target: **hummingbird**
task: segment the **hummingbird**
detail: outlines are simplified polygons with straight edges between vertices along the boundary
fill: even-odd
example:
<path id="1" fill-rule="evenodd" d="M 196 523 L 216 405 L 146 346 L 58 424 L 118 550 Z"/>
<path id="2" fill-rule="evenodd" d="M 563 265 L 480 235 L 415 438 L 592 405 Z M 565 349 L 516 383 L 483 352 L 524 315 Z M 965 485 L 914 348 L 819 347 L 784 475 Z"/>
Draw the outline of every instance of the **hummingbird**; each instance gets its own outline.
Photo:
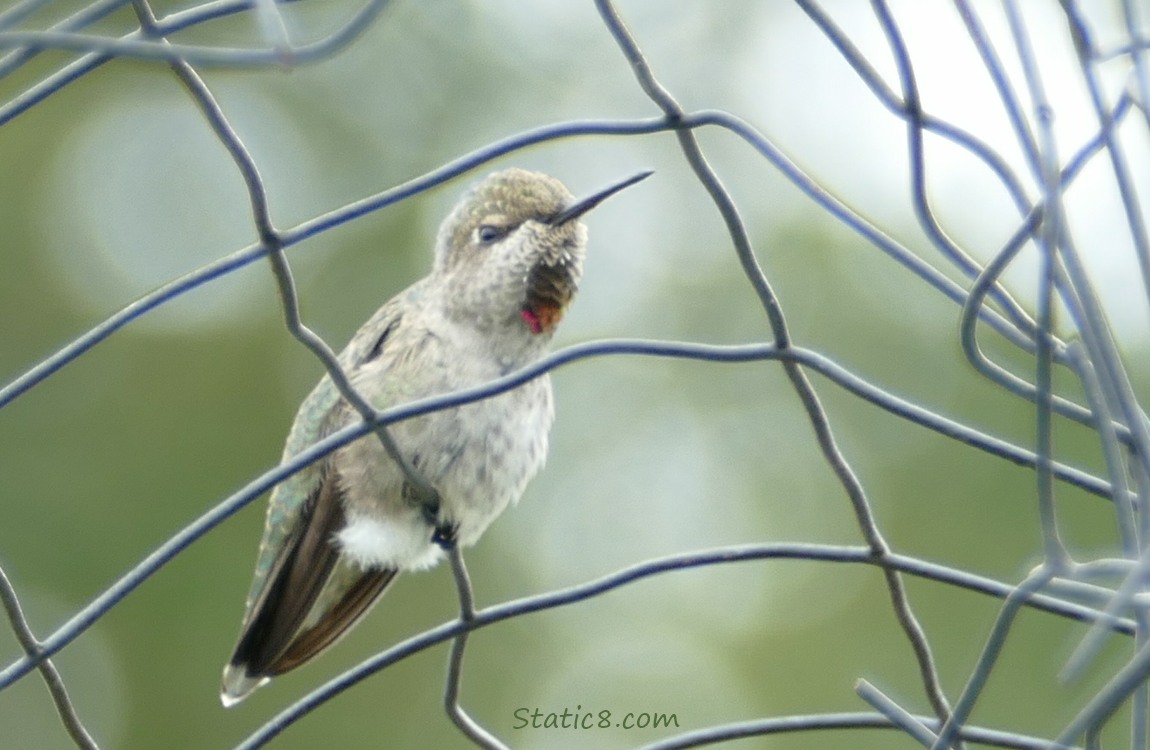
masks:
<path id="1" fill-rule="evenodd" d="M 550 378 L 542 376 L 494 397 L 395 423 L 388 430 L 400 454 L 439 496 L 431 508 L 420 502 L 402 467 L 390 457 L 376 434 L 365 435 L 287 478 L 273 489 L 237 646 L 223 672 L 221 701 L 233 706 L 270 679 L 302 665 L 332 645 L 368 612 L 401 571 L 423 571 L 439 563 L 448 544 L 471 546 L 506 507 L 516 502 L 545 461 L 554 411 Z M 431 272 L 383 305 L 356 333 L 337 359 L 357 392 L 379 409 L 487 383 L 537 360 L 546 349 L 581 280 L 587 233 L 580 217 L 613 194 L 651 175 L 641 172 L 578 201 L 557 178 L 512 167 L 489 175 L 463 196 L 439 228 Z M 301 404 L 282 453 L 285 461 L 333 433 L 362 419 L 325 375 Z"/>

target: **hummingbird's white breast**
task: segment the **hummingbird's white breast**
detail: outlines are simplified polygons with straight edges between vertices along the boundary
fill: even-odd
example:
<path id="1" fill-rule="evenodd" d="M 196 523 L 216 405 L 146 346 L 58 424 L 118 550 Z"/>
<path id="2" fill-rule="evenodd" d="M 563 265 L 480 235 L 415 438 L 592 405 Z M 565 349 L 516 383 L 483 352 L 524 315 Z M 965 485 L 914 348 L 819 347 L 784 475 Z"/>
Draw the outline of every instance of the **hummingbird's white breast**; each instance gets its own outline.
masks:
<path id="1" fill-rule="evenodd" d="M 497 515 L 518 498 L 545 461 L 548 435 L 554 416 L 550 379 L 542 377 L 495 397 L 414 418 L 391 426 L 391 432 L 400 450 L 441 494 L 441 521 L 456 526 L 456 540 L 464 546 L 473 544 Z M 348 523 L 336 536 L 344 554 L 363 568 L 427 569 L 443 558 L 442 549 L 430 540 L 433 532 L 421 510 L 404 496 L 404 476 L 372 434 L 342 448 L 333 461 L 343 493 Z M 386 350 L 403 353 L 402 357 L 384 355 L 354 372 L 354 383 L 377 407 L 391 406 L 484 383 L 503 375 L 508 367 L 482 334 L 438 316 L 424 316 L 418 325 L 400 328 Z"/>

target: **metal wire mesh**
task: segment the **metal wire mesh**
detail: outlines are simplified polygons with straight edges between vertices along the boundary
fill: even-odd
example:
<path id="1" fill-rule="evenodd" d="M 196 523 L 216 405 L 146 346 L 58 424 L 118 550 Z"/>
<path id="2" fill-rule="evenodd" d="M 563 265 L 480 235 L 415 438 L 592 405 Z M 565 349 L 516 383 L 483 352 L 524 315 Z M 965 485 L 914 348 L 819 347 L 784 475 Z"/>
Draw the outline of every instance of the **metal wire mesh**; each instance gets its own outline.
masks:
<path id="1" fill-rule="evenodd" d="M 882 0 L 869 4 L 886 48 L 866 53 L 820 2 L 794 3 L 889 116 L 904 124 L 909 204 L 931 251 L 914 252 L 808 174 L 750 120 L 726 111 L 683 107 L 613 2 L 597 0 L 602 32 L 610 35 L 655 114 L 644 119 L 582 120 L 537 127 L 493 142 L 411 180 L 285 228 L 277 227 L 260 165 L 198 70 L 305 66 L 349 51 L 372 25 L 388 23 L 382 0 L 364 2 L 323 35 L 297 42 L 283 17 L 289 2 L 226 0 L 197 4 L 157 17 L 147 0 L 102 0 L 65 12 L 45 0 L 24 0 L 0 13 L 0 77 L 18 82 L 0 108 L 0 125 L 7 125 L 109 62 L 126 58 L 168 67 L 238 171 L 246 188 L 256 242 L 148 292 L 27 369 L 0 390 L 0 409 L 8 409 L 130 324 L 191 292 L 265 258 L 271 267 L 287 330 L 321 362 L 365 420 L 332 435 L 288 463 L 265 472 L 185 526 L 51 632 L 37 636 L 21 612 L 17 588 L 0 572 L 0 594 L 23 655 L 0 671 L 0 692 L 39 672 L 75 745 L 96 747 L 54 661 L 153 575 L 289 474 L 351 441 L 400 420 L 491 396 L 580 360 L 628 355 L 737 364 L 769 362 L 782 369 L 825 463 L 849 504 L 862 543 L 762 542 L 679 553 L 632 564 L 593 581 L 477 608 L 461 554 L 451 554 L 460 606 L 456 617 L 372 656 L 278 712 L 237 746 L 259 748 L 360 681 L 439 644 L 450 644 L 444 701 L 449 719 L 477 747 L 517 746 L 517 740 L 486 729 L 468 713 L 464 661 L 470 635 L 526 615 L 592 600 L 650 578 L 756 561 L 798 560 L 877 568 L 906 650 L 890 659 L 913 663 L 922 695 L 897 701 L 874 686 L 874 675 L 859 674 L 856 695 L 871 711 L 752 715 L 737 721 L 664 734 L 645 748 L 695 747 L 755 737 L 883 728 L 926 747 L 1097 747 L 1117 715 L 1129 725 L 1122 740 L 1135 749 L 1148 747 L 1150 654 L 1145 596 L 1150 485 L 1150 428 L 1138 397 L 1137 372 L 1130 370 L 1107 318 L 1114 303 L 1145 308 L 1150 296 L 1150 239 L 1147 235 L 1143 151 L 1150 118 L 1146 9 L 1135 2 L 1057 4 L 1079 80 L 1093 106 L 1093 130 L 1069 150 L 1055 135 L 1056 110 L 1047 93 L 1059 85 L 1034 52 L 1034 35 L 1022 3 L 936 5 L 976 50 L 1014 134 L 1009 153 L 925 107 L 911 42 L 895 9 Z M 752 343 L 729 345 L 636 338 L 596 340 L 563 348 L 540 362 L 482 387 L 380 411 L 356 396 L 326 342 L 304 324 L 286 250 L 428 190 L 501 157 L 544 142 L 558 147 L 574 136 L 612 137 L 673 136 L 684 162 L 711 200 L 768 327 Z M 994 386 L 1030 405 L 1030 438 L 1010 441 L 885 390 L 793 334 L 733 191 L 726 187 L 699 140 L 712 131 L 726 132 L 762 168 L 782 175 L 818 206 L 824 221 L 841 224 L 955 306 L 959 345 L 970 365 Z M 903 554 L 887 538 L 867 487 L 836 438 L 811 374 L 904 421 L 1030 470 L 1042 559 L 1021 581 L 1003 581 L 930 560 L 935 554 Z M 1064 680 L 1101 668 L 1106 677 L 1047 734 L 996 716 L 994 723 L 973 720 L 990 682 L 1009 659 L 1019 616 L 1026 609 L 1080 623 L 1077 646 L 1061 666 Z M 995 180 L 1016 218 L 988 263 L 952 235 L 930 190 L 931 143 L 945 141 Z M 1137 276 L 1142 295 L 1119 301 L 1091 276 L 1065 205 L 1076 182 L 1087 169 L 1106 170 L 1127 229 L 1126 274 Z M 982 647 L 945 679 L 932 651 L 932 626 L 917 614 L 909 578 L 1002 601 Z M 1070 548 L 1056 498 L 1065 486 L 1107 499 L 1114 537 L 1091 552 Z M 255 19 L 255 42 L 230 48 L 187 41 L 180 35 L 232 15 Z M 1093 472 L 1060 461 L 1052 438 L 1061 423 L 1082 425 L 1101 458 Z M 1001 278 L 1025 251 L 1035 257 L 1033 315 L 1011 293 Z M 1006 46 L 987 31 L 988 18 L 1009 29 Z M 1113 640 L 1122 640 L 1122 658 L 1100 659 Z M 1095 31 L 1103 14 L 1108 20 L 1106 40 Z M 19 76 L 47 58 L 28 83 Z M 925 550 L 946 530 L 932 529 Z"/>

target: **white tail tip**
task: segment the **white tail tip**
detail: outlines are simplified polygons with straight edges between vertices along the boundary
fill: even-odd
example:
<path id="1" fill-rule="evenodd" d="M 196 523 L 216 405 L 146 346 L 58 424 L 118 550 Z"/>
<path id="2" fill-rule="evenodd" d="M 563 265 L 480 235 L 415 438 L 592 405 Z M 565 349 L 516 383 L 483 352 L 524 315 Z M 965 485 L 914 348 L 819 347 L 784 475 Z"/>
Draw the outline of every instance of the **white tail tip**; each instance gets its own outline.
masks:
<path id="1" fill-rule="evenodd" d="M 229 708 L 239 703 L 255 690 L 269 681 L 270 677 L 254 677 L 247 674 L 245 665 L 229 663 L 224 669 L 220 696 L 221 702 L 225 708 Z"/>

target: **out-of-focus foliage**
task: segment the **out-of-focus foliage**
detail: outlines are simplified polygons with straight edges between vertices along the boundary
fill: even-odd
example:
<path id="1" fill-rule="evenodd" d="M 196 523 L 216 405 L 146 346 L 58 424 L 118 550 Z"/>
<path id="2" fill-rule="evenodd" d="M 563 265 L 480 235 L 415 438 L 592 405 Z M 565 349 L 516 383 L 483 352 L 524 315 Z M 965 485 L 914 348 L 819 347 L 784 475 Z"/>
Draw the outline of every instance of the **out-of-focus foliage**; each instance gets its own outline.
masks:
<path id="1" fill-rule="evenodd" d="M 182 526 L 276 462 L 295 408 L 322 369 L 284 330 L 269 267 L 260 262 L 185 295 L 128 326 L 0 412 L 0 557 L 38 633 L 48 631 Z M 727 365 L 618 357 L 582 362 L 555 373 L 558 417 L 549 466 L 467 558 L 480 606 L 584 581 L 656 555 L 760 540 L 861 543 L 853 516 L 777 363 Z M 876 570 L 808 562 L 764 562 L 670 574 L 582 604 L 512 621 L 471 637 L 463 701 L 481 723 L 516 748 L 634 747 L 668 734 L 654 731 L 517 729 L 516 710 L 675 713 L 682 729 L 787 713 L 864 710 L 851 688 L 861 676 L 925 713 L 916 667 Z M 409 179 L 498 138 L 562 119 L 656 116 L 590 3 L 436 2 L 397 2 L 352 46 L 332 59 L 289 71 L 204 69 L 202 74 L 260 165 L 277 225 L 286 227 Z M 114 61 L 0 128 L 0 382 L 5 383 L 106 316 L 159 284 L 255 241 L 247 197 L 233 164 L 163 63 Z M 308 689 L 378 651 L 456 615 L 455 593 L 447 567 L 400 581 L 367 622 L 327 655 L 225 712 L 217 700 L 217 678 L 235 635 L 263 520 L 258 502 L 187 550 L 56 659 L 86 724 L 107 748 L 227 748 Z M 763 159 L 726 133 L 701 131 L 703 145 L 746 218 L 761 262 L 777 290 L 797 341 L 914 402 L 1024 444 L 1033 443 L 1033 409 L 974 375 L 956 344 L 958 309 L 808 202 Z M 656 72 L 688 109 L 722 107 L 748 119 L 853 206 L 939 266 L 909 207 L 903 126 L 875 103 L 809 21 L 789 4 L 673 2 L 622 4 Z M 616 335 L 730 343 L 769 340 L 770 332 L 711 203 L 684 163 L 671 132 L 644 137 L 558 140 L 499 160 L 553 173 L 579 194 L 644 166 L 657 176 L 594 213 L 586 280 L 556 344 Z M 895 550 L 1010 581 L 1019 579 L 1041 555 L 1032 473 L 884 414 L 815 377 L 835 430 Z M 427 270 L 436 226 L 468 179 L 364 217 L 290 250 L 306 320 L 337 349 L 376 307 Z M 440 707 L 446 650 L 440 648 L 387 669 L 286 731 L 274 748 L 467 747 Z M 1083 628 L 1048 615 L 1024 613 L 976 715 L 980 723 L 1042 734 L 1056 731 L 1127 652 L 1116 642 L 1083 680 L 1059 688 L 1053 675 Z M 959 691 L 1000 605 L 989 598 L 913 581 L 910 600 L 924 622 L 947 691 Z M 955 233 L 983 261 L 997 251 L 1016 219 L 983 173 L 941 148 L 930 186 Z M 958 30 L 915 17 L 906 32 L 926 58 L 921 81 L 928 108 L 1006 144 L 992 94 L 948 85 Z M 0 694 L 0 735 L 16 749 L 70 746 L 35 675 Z M 1116 546 L 1108 502 L 1059 486 L 1057 497 L 1072 549 L 1092 556 Z M 303 2 L 284 6 L 292 33 L 311 38 L 334 26 L 353 4 Z M 771 747 L 890 747 L 891 733 L 777 737 Z M 1134 310 L 1110 309 L 1133 363 L 1146 361 L 1145 301 Z M 1058 423 L 1059 459 L 1101 470 L 1091 433 Z M 194 31 L 192 42 L 239 44 L 254 38 L 254 22 L 240 15 Z M 827 3 L 879 58 L 881 39 L 852 3 Z M 1094 257 L 1101 292 L 1108 300 L 1127 299 L 1126 270 Z M 64 59 L 52 51 L 0 89 L 7 100 Z M 1101 248 L 1109 237 L 1088 198 L 1070 210 Z M 1032 269 L 1007 277 L 1026 301 L 1035 283 Z M 14 639 L 0 634 L 3 664 L 21 655 Z M 98 28 L 119 29 L 125 9 Z"/>

